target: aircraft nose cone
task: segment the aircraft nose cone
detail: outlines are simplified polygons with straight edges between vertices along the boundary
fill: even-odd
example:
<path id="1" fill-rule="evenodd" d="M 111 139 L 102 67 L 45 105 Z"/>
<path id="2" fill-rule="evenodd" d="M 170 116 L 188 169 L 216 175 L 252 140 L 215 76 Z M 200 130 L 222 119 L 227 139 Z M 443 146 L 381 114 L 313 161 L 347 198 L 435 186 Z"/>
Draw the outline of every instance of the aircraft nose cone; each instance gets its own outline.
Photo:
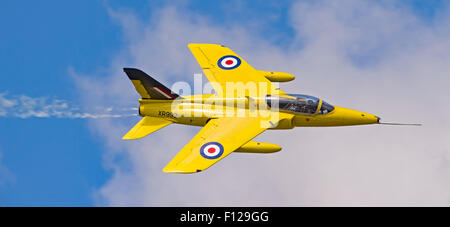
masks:
<path id="1" fill-rule="evenodd" d="M 380 121 L 380 117 L 377 116 L 372 114 L 365 114 L 367 115 L 367 119 L 369 122 L 370 123 L 379 123 Z"/>
<path id="2" fill-rule="evenodd" d="M 371 124 L 375 124 L 377 123 L 381 120 L 378 116 L 371 114 L 358 111 L 346 108 L 339 107 L 338 112 L 339 110 L 339 116 L 345 125 L 350 125 Z"/>
<path id="3" fill-rule="evenodd" d="M 378 116 L 371 114 L 365 113 L 363 113 L 361 114 L 362 118 L 361 120 L 368 124 L 379 123 L 380 119 Z"/>

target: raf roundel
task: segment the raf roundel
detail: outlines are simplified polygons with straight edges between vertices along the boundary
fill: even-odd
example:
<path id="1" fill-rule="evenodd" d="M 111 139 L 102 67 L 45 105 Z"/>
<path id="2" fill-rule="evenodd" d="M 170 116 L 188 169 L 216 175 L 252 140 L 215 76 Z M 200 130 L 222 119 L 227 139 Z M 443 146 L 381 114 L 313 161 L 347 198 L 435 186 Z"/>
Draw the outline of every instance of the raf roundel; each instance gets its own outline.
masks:
<path id="1" fill-rule="evenodd" d="M 204 158 L 209 159 L 216 159 L 222 156 L 224 150 L 222 145 L 220 143 L 216 142 L 211 142 L 204 144 L 200 149 L 200 153 Z"/>
<path id="2" fill-rule="evenodd" d="M 237 68 L 241 64 L 241 60 L 237 57 L 232 55 L 227 55 L 229 56 L 224 56 L 218 60 L 218 66 L 223 69 L 228 70 Z"/>

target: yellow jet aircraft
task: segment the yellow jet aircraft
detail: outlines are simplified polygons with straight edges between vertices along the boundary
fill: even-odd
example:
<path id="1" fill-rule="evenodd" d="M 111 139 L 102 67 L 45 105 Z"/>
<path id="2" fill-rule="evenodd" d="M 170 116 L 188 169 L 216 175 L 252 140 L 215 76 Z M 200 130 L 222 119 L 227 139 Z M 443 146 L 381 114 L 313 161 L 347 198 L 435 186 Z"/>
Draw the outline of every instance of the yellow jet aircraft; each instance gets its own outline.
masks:
<path id="1" fill-rule="evenodd" d="M 261 71 L 255 69 L 230 49 L 222 45 L 210 44 L 189 44 L 188 46 L 214 89 L 214 94 L 179 96 L 142 71 L 134 68 L 124 68 L 125 72 L 142 98 L 140 100 L 139 115 L 144 118 L 124 136 L 123 140 L 139 139 L 164 127 L 173 123 L 197 126 L 203 127 L 197 135 L 187 144 L 162 171 L 169 173 L 195 173 L 205 170 L 228 155 L 233 152 L 256 153 L 271 153 L 280 151 L 282 147 L 272 144 L 252 141 L 252 139 L 268 129 L 291 129 L 295 127 L 340 126 L 375 124 L 380 123 L 380 118 L 375 115 L 332 105 L 321 99 L 312 96 L 295 94 L 286 94 L 271 82 L 286 82 L 294 79 L 293 75 L 286 73 Z"/>

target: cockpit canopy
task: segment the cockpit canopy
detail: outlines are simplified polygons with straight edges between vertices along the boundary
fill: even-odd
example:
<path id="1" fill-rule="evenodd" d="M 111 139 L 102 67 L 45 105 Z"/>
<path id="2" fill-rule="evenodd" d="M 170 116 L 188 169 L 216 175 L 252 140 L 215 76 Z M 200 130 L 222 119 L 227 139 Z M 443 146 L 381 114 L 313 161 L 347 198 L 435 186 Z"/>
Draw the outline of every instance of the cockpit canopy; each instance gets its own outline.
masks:
<path id="1" fill-rule="evenodd" d="M 297 94 L 286 94 L 291 97 L 277 96 L 272 96 L 270 95 L 266 96 L 266 101 L 269 107 L 274 108 L 278 108 L 285 111 L 303 114 L 311 115 L 316 113 L 319 114 L 326 114 L 333 111 L 334 107 L 322 100 L 322 101 L 318 98 L 312 96 Z"/>

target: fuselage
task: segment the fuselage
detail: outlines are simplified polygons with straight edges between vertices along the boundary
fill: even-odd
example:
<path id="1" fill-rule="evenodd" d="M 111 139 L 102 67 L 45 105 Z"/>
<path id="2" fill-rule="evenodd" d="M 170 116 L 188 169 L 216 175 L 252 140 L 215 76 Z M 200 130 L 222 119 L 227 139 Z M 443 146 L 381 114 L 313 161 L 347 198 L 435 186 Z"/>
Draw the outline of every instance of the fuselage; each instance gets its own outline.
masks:
<path id="1" fill-rule="evenodd" d="M 212 94 L 200 95 L 184 96 L 179 99 L 171 100 L 139 99 L 140 106 L 139 111 L 140 116 L 148 116 L 166 119 L 174 123 L 197 126 L 204 126 L 211 119 L 227 116 L 228 117 L 251 117 L 257 114 L 271 114 L 271 116 L 279 116 L 282 120 L 269 129 L 290 129 L 296 127 L 312 127 L 343 126 L 373 124 L 379 123 L 380 118 L 372 114 L 337 106 L 331 105 L 320 99 L 311 96 L 303 95 L 289 95 L 258 97 L 224 98 L 216 97 Z"/>

